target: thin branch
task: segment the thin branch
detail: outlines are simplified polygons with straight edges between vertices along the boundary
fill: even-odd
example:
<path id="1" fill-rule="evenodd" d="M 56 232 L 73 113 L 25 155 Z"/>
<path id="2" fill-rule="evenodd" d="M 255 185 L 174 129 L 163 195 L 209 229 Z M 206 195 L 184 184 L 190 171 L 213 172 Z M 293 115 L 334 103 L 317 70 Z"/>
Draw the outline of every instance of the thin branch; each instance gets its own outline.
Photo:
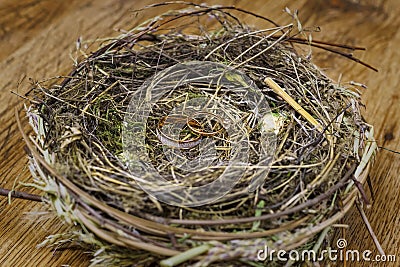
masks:
<path id="1" fill-rule="evenodd" d="M 364 222 L 371 237 L 372 238 L 375 245 L 381 255 L 385 255 L 385 253 L 378 240 L 371 226 L 365 213 L 363 209 L 357 201 L 356 202 L 356 206 Z"/>
<path id="2" fill-rule="evenodd" d="M 5 196 L 13 198 L 17 198 L 21 199 L 34 201 L 38 202 L 42 202 L 43 201 L 42 196 L 34 194 L 27 193 L 19 191 L 4 189 L 5 188 L 0 188 L 0 196 Z"/>

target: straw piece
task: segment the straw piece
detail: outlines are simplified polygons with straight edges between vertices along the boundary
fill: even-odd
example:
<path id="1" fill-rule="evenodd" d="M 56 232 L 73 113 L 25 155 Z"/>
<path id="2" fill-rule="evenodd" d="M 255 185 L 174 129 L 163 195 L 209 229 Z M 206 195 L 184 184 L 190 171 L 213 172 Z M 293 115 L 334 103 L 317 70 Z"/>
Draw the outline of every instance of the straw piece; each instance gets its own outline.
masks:
<path id="1" fill-rule="evenodd" d="M 303 108 L 289 95 L 274 81 L 271 78 L 267 77 L 264 81 L 265 81 L 265 83 L 269 85 L 273 91 L 281 97 L 290 105 L 301 115 L 315 127 L 318 131 L 322 133 L 323 131 L 323 127 Z"/>

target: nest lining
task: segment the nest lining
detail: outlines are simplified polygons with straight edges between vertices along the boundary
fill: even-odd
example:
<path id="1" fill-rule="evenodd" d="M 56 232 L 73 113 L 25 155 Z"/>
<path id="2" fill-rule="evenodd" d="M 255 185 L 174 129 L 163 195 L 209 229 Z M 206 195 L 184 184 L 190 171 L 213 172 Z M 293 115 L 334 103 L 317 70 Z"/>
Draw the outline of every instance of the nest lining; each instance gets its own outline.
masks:
<path id="1" fill-rule="evenodd" d="M 181 259 L 161 262 L 167 267 L 182 261 L 197 266 L 218 265 L 235 266 L 263 264 L 257 260 L 257 251 L 267 246 L 272 249 L 299 249 L 312 248 L 316 243 L 318 235 L 343 216 L 354 202 L 356 191 L 350 178 L 353 174 L 362 183 L 368 171 L 368 163 L 374 151 L 372 127 L 363 121 L 359 108 L 359 95 L 355 89 L 335 84 L 318 69 L 310 60 L 299 54 L 293 45 L 301 34 L 294 26 L 298 21 L 285 26 L 272 25 L 270 29 L 258 30 L 242 24 L 236 14 L 244 11 L 231 8 L 191 5 L 186 9 L 168 12 L 103 45 L 100 49 L 82 60 L 71 74 L 58 83 L 35 83 L 28 115 L 35 134 L 30 140 L 32 149 L 31 168 L 34 178 L 34 186 L 44 191 L 48 202 L 63 220 L 76 225 L 76 229 L 68 233 L 51 236 L 41 245 L 67 245 L 73 242 L 93 252 L 92 265 L 131 266 L 134 261 L 137 265 L 151 266 L 167 256 L 181 255 Z M 190 61 L 217 62 L 239 70 L 252 80 L 268 101 L 276 127 L 276 146 L 272 163 L 265 181 L 259 189 L 251 193 L 247 190 L 251 173 L 237 183 L 229 193 L 211 204 L 197 207 L 177 207 L 160 202 L 151 197 L 135 182 L 138 177 L 128 169 L 122 141 L 123 123 L 132 97 L 143 84 L 160 72 L 174 65 Z M 164 176 L 181 174 L 162 153 L 162 145 L 154 133 L 158 121 L 175 105 L 188 98 L 207 95 L 204 85 L 191 84 L 179 88 L 156 104 L 146 125 L 146 148 L 152 163 Z M 318 129 L 271 89 L 264 81 L 267 76 L 271 78 L 323 127 Z M 191 176 L 190 184 L 206 183 L 222 174 L 211 170 Z M 236 99 L 235 105 L 243 117 L 248 116 L 247 106 Z M 257 131 L 248 135 L 251 142 L 260 142 Z M 257 164 L 257 150 L 255 146 L 251 163 Z M 204 29 L 211 23 L 218 23 L 218 28 Z M 182 20 L 182 27 L 176 27 L 177 20 Z M 198 156 L 194 150 L 186 153 Z"/>

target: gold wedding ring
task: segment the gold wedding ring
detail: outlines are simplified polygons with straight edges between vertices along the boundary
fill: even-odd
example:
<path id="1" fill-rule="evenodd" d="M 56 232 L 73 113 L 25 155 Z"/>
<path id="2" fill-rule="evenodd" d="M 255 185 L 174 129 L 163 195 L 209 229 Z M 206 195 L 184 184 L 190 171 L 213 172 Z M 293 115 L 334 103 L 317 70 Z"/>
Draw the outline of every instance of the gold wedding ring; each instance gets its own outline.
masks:
<path id="1" fill-rule="evenodd" d="M 190 149 L 198 145 L 201 141 L 201 135 L 197 135 L 197 136 L 191 139 L 185 140 L 177 140 L 171 137 L 166 134 L 161 130 L 162 126 L 166 123 L 167 118 L 173 118 L 175 122 L 176 121 L 182 121 L 186 123 L 187 125 L 191 124 L 196 123 L 196 122 L 192 120 L 188 120 L 187 116 L 177 115 L 169 115 L 171 116 L 166 116 L 160 119 L 160 120 L 157 126 L 156 133 L 157 136 L 161 143 L 168 146 L 175 148 L 182 149 Z"/>
<path id="2" fill-rule="evenodd" d="M 222 120 L 218 115 L 208 112 L 196 112 L 193 117 L 186 116 L 182 115 L 174 115 L 166 116 L 162 117 L 158 123 L 156 131 L 156 135 L 162 144 L 175 148 L 182 149 L 190 149 L 198 145 L 201 141 L 202 136 L 213 136 L 219 133 L 223 130 L 223 126 Z M 185 122 L 190 131 L 196 135 L 195 137 L 187 140 L 178 140 L 171 137 L 166 134 L 161 130 L 162 126 L 166 123 L 167 119 L 173 119 L 173 122 Z M 214 119 L 215 117 L 220 127 L 215 130 L 213 126 L 210 132 L 205 131 L 205 127 L 195 118 L 201 115 L 212 115 Z"/>
<path id="3" fill-rule="evenodd" d="M 196 115 L 191 118 L 187 117 L 187 125 L 190 130 L 194 133 L 198 134 L 202 136 L 213 136 L 219 133 L 223 130 L 223 123 L 222 118 L 217 115 L 213 113 L 207 112 L 198 112 L 193 115 Z M 204 128 L 196 118 L 199 115 L 210 115 L 214 117 L 218 123 L 219 124 L 219 128 L 216 130 L 215 131 L 213 126 L 211 132 L 206 132 L 204 129 Z M 202 129 L 195 128 L 194 125 L 198 125 L 201 126 Z M 190 121 L 194 121 L 197 123 L 190 123 Z"/>

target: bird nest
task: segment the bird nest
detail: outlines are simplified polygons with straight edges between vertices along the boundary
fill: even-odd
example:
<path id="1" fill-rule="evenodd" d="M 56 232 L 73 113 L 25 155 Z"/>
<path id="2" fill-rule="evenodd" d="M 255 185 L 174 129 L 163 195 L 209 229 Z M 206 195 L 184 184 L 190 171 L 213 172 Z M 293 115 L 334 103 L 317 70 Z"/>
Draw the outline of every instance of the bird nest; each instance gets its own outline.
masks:
<path id="1" fill-rule="evenodd" d="M 351 208 L 368 173 L 370 159 L 374 152 L 373 129 L 361 117 L 359 107 L 360 96 L 356 88 L 335 84 L 299 52 L 298 44 L 306 48 L 314 46 L 335 51 L 354 48 L 313 41 L 292 13 L 293 23 L 281 26 L 265 18 L 237 8 L 188 4 L 186 8 L 160 15 L 118 37 L 104 41 L 96 52 L 84 56 L 69 75 L 34 84 L 27 113 L 35 134 L 24 137 L 31 152 L 31 169 L 34 179 L 32 185 L 44 192 L 44 199 L 64 222 L 74 225 L 68 233 L 49 236 L 41 245 L 80 246 L 91 252 L 93 265 L 118 266 L 173 266 L 177 265 L 258 266 L 283 264 L 269 251 L 288 250 L 318 250 L 329 246 L 329 229 Z M 240 12 L 272 25 L 264 29 L 254 29 L 239 21 Z M 266 256 L 260 259 L 260 250 L 265 249 Z"/>

